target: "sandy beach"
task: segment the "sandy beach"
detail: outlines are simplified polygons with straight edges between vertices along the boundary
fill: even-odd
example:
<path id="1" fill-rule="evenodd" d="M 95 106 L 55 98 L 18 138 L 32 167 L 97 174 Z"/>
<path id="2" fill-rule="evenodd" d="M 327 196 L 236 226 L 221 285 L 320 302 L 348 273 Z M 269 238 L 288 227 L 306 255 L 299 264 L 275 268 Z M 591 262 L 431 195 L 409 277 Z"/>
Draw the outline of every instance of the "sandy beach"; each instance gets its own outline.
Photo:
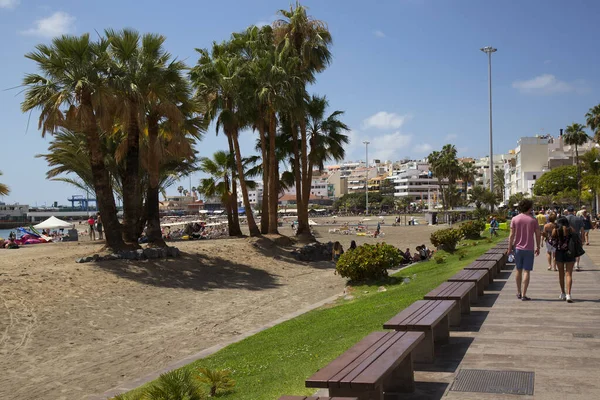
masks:
<path id="1" fill-rule="evenodd" d="M 272 247 L 268 241 L 243 238 L 179 242 L 173 243 L 185 254 L 179 260 L 121 261 L 81 264 L 74 263 L 76 258 L 97 253 L 103 244 L 97 242 L 61 243 L 29 246 L 16 250 L 0 250 L 0 371 L 0 399 L 78 399 L 103 392 L 125 381 L 129 381 L 166 366 L 174 361 L 224 341 L 343 291 L 345 280 L 335 275 L 332 262 L 300 263 L 289 257 L 289 251 Z M 423 225 L 394 227 L 383 225 L 384 237 L 378 239 L 329 233 L 330 225 L 314 227 L 320 241 L 339 240 L 346 248 L 353 238 L 358 244 L 382 241 L 404 248 L 429 243 L 429 235 L 436 228 Z M 280 229 L 283 234 L 292 234 L 288 225 Z"/>

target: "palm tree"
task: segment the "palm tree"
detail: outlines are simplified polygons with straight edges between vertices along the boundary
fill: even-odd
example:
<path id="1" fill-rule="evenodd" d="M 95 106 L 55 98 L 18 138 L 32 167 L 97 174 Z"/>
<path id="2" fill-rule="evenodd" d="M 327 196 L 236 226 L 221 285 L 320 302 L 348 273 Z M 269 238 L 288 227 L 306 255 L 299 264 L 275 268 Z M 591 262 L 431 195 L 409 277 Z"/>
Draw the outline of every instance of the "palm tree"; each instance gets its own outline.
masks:
<path id="1" fill-rule="evenodd" d="M 442 195 L 442 203 L 445 210 L 448 205 L 448 199 L 446 195 L 447 193 L 444 187 L 444 180 L 448 181 L 449 185 L 454 185 L 456 181 L 459 177 L 461 172 L 461 169 L 457 159 L 457 151 L 454 145 L 447 144 L 443 146 L 442 151 L 434 151 L 428 156 L 428 160 L 432 173 L 436 176 Z"/>
<path id="2" fill-rule="evenodd" d="M 178 191 L 180 195 L 182 195 L 184 188 L 183 186 L 178 186 L 177 191 Z"/>
<path id="3" fill-rule="evenodd" d="M 504 200 L 505 186 L 506 188 L 504 169 L 500 168 L 502 169 L 495 169 L 494 172 L 494 188 L 498 197 L 502 200 Z"/>
<path id="4" fill-rule="evenodd" d="M 463 184 L 463 193 L 464 199 L 466 202 L 467 198 L 468 184 L 474 182 L 477 174 L 477 170 L 472 162 L 465 162 L 461 164 L 460 178 Z"/>
<path id="5" fill-rule="evenodd" d="M 586 120 L 587 126 L 591 129 L 594 134 L 594 140 L 598 143 L 600 143 L 600 104 L 591 108 L 586 115 Z"/>
<path id="6" fill-rule="evenodd" d="M 298 145 L 296 136 L 292 136 L 295 154 L 294 159 L 298 166 L 296 170 L 301 179 L 296 178 L 296 191 L 302 195 L 297 195 L 299 226 L 299 231 L 308 229 L 308 202 L 310 195 L 311 181 L 307 178 L 311 172 L 309 168 L 309 140 L 307 130 L 306 105 L 307 101 L 306 86 L 315 81 L 315 74 L 323 71 L 330 63 L 332 58 L 330 48 L 332 41 L 331 35 L 326 24 L 307 15 L 306 8 L 297 3 L 288 10 L 280 10 L 279 13 L 282 18 L 274 22 L 275 42 L 281 54 L 294 62 L 289 64 L 293 67 L 290 71 L 296 78 L 293 87 L 295 101 L 289 103 L 289 112 L 292 124 L 299 127 L 300 141 Z M 295 128 L 291 131 L 296 132 Z"/>
<path id="7" fill-rule="evenodd" d="M 581 192 L 581 175 L 579 159 L 578 147 L 586 143 L 591 139 L 584 131 L 584 126 L 578 123 L 574 123 L 566 128 L 566 134 L 563 136 L 565 144 L 575 146 L 576 160 L 577 169 L 578 177 L 577 175 L 578 187 L 578 205 L 581 206 L 580 202 Z"/>
<path id="8" fill-rule="evenodd" d="M 246 91 L 245 66 L 243 59 L 234 53 L 235 47 L 228 42 L 220 44 L 214 43 L 210 52 L 205 49 L 196 49 L 201 54 L 197 64 L 192 70 L 191 76 L 197 95 L 207 106 L 206 115 L 207 119 L 216 121 L 217 134 L 221 126 L 228 140 L 229 152 L 235 157 L 237 177 L 232 177 L 233 185 L 239 180 L 249 230 L 251 236 L 257 236 L 261 234 L 255 222 L 248 196 L 248 192 L 243 174 L 243 163 L 238 138 L 239 132 L 247 123 L 247 116 L 244 108 Z M 236 196 L 232 196 L 232 201 L 238 202 Z M 234 216 L 237 216 L 237 206 L 235 206 Z"/>
<path id="9" fill-rule="evenodd" d="M 229 225 L 228 227 L 230 236 L 238 236 L 242 233 L 239 226 L 234 226 L 236 222 L 233 218 L 233 208 L 238 209 L 231 197 L 233 196 L 232 189 L 232 178 L 234 167 L 234 163 L 232 155 L 224 151 L 218 151 L 213 154 L 212 158 L 201 158 L 199 170 L 209 175 L 210 177 L 201 179 L 198 191 L 207 197 L 219 197 L 226 210 Z"/>
<path id="10" fill-rule="evenodd" d="M 50 45 L 39 44 L 34 52 L 26 54 L 26 58 L 35 62 L 40 70 L 41 74 L 27 74 L 22 83 L 26 87 L 24 100 L 21 105 L 22 112 L 40 109 L 39 125 L 43 136 L 47 133 L 55 133 L 59 127 L 67 127 L 85 133 L 87 142 L 87 155 L 91 164 L 93 186 L 105 230 L 107 247 L 117 252 L 125 247 L 121 234 L 110 176 L 104 165 L 105 155 L 101 145 L 101 132 L 112 131 L 113 120 L 107 108 L 114 100 L 107 79 L 109 60 L 107 53 L 108 42 L 102 38 L 95 42 L 91 41 L 88 34 L 77 37 L 65 35 L 54 39 Z"/>
<path id="11" fill-rule="evenodd" d="M 4 184 L 0 183 L 0 196 L 7 196 L 10 192 L 10 190 L 8 186 Z M 2 176 L 2 172 L 0 170 L 0 176 Z"/>
<path id="12" fill-rule="evenodd" d="M 93 192 L 93 178 L 90 161 L 86 156 L 87 150 L 86 135 L 61 128 L 54 135 L 48 149 L 48 153 L 36 155 L 36 157 L 45 159 L 51 168 L 46 175 L 48 179 L 68 183 L 84 191 Z M 173 147 L 166 137 L 161 137 L 160 146 L 163 150 L 158 182 L 160 190 L 164 190 L 175 183 L 181 176 L 188 174 L 196 168 L 194 164 L 196 157 L 195 153 L 186 158 L 173 151 Z M 123 161 L 119 162 L 117 149 L 124 138 L 114 135 L 102 135 L 102 141 L 101 145 L 105 152 L 105 167 L 109 173 L 113 188 L 116 194 L 121 198 L 123 189 L 121 179 L 124 170 Z M 144 172 L 140 183 L 144 193 L 149 183 L 148 174 Z M 148 153 L 148 141 L 145 136 L 141 148 L 142 154 Z M 143 170 L 147 172 L 146 159 L 142 157 Z"/>

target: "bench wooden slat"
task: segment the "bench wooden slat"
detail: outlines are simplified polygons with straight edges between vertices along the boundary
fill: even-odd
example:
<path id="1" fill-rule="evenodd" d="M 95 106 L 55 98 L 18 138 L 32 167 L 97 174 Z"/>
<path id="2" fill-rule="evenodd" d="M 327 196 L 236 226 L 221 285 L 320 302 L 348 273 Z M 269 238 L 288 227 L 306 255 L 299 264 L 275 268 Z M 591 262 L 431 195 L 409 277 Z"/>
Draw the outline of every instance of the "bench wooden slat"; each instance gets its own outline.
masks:
<path id="1" fill-rule="evenodd" d="M 450 300 L 419 300 L 392 318 L 383 325 L 384 329 L 395 329 L 400 326 L 406 327 L 408 329 L 434 325 L 447 313 L 449 308 L 452 308 L 455 304 L 455 302 Z"/>
<path id="2" fill-rule="evenodd" d="M 358 358 L 372 346 L 384 338 L 387 332 L 373 332 L 326 366 L 321 369 L 306 381 L 306 387 L 328 388 L 330 380 L 352 361 Z"/>
<path id="3" fill-rule="evenodd" d="M 473 282 L 444 282 L 437 288 L 428 293 L 425 297 L 425 299 L 431 298 L 440 299 L 445 298 L 443 299 L 454 300 L 463 297 L 469 293 L 471 289 L 475 286 Z"/>
<path id="4" fill-rule="evenodd" d="M 379 357 L 390 348 L 392 347 L 396 340 L 392 332 L 387 332 L 383 339 L 377 342 L 376 346 L 373 346 L 360 357 L 348 365 L 331 379 L 335 381 L 339 381 L 339 388 L 345 388 L 355 387 L 353 380 L 367 368 L 377 360 L 379 365 Z M 374 389 L 375 387 L 376 380 L 365 382 L 366 389 Z M 380 365 L 379 368 L 388 367 L 387 365 Z"/>
<path id="5" fill-rule="evenodd" d="M 404 359 L 419 343 L 425 336 L 423 332 L 396 332 L 397 339 L 393 341 L 392 345 L 379 357 L 375 363 L 370 363 L 367 368 L 367 361 L 364 362 L 365 368 L 353 380 L 351 384 L 353 388 L 362 388 L 369 389 L 374 387 L 371 382 L 376 382 L 387 371 L 394 368 L 400 364 Z M 401 337 L 397 333 L 403 333 Z"/>

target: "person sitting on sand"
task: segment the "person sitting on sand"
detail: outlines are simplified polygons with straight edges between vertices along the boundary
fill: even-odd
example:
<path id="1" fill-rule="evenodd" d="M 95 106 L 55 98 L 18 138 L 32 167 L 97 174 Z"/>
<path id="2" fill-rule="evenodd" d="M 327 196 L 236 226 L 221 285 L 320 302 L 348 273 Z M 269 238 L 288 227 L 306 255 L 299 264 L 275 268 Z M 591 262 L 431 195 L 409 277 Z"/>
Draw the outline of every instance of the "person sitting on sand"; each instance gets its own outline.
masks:
<path id="1" fill-rule="evenodd" d="M 344 252 L 343 248 L 339 241 L 336 241 L 333 246 L 332 254 L 332 258 L 334 262 L 337 262 L 338 261 L 340 257 Z"/>
<path id="2" fill-rule="evenodd" d="M 357 246 L 355 240 L 352 240 L 350 245 L 349 250 L 353 250 L 357 248 Z"/>

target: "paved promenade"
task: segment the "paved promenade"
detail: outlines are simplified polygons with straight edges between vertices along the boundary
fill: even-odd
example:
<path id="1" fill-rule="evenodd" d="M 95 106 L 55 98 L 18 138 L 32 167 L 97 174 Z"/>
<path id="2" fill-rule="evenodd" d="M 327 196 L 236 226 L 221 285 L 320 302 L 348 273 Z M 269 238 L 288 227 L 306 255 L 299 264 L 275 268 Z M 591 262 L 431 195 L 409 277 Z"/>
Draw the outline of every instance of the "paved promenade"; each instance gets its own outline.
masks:
<path id="1" fill-rule="evenodd" d="M 532 301 L 517 300 L 513 266 L 507 265 L 505 270 L 486 292 L 484 299 L 463 322 L 460 330 L 451 332 L 450 344 L 441 347 L 437 353 L 436 363 L 432 365 L 415 364 L 417 391 L 408 399 L 541 399 L 545 400 L 560 399 L 600 399 L 600 267 L 600 233 L 593 232 L 590 246 L 585 246 L 587 254 L 582 258 L 583 271 L 574 273 L 573 293 L 574 303 L 570 304 L 558 299 L 560 292 L 557 272 L 547 271 L 545 253 L 537 257 L 528 294 Z M 451 390 L 456 375 L 462 369 L 534 372 L 534 395 L 519 395 L 460 392 Z"/>

